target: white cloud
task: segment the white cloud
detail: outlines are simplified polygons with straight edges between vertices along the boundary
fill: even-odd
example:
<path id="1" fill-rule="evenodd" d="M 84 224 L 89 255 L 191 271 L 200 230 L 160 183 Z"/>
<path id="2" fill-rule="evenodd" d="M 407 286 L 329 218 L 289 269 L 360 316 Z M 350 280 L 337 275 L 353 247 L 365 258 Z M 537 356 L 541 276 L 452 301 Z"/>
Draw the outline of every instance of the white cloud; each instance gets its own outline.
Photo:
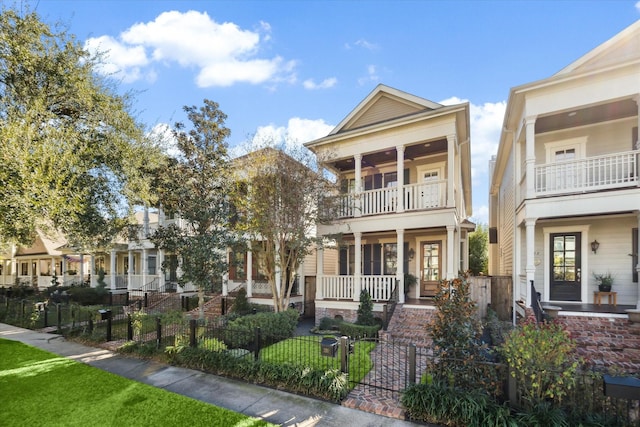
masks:
<path id="1" fill-rule="evenodd" d="M 200 87 L 221 86 L 229 86 L 239 82 L 247 82 L 253 84 L 274 81 L 290 80 L 289 74 L 295 66 L 295 61 L 287 61 L 278 56 L 271 58 L 260 58 L 259 54 L 265 43 L 269 41 L 271 29 L 269 23 L 261 22 L 255 31 L 243 29 L 231 22 L 217 23 L 204 12 L 190 11 L 183 13 L 175 11 L 159 14 L 154 21 L 135 24 L 120 34 L 119 40 L 105 36 L 87 40 L 86 47 L 91 50 L 99 43 L 108 48 L 106 59 L 108 64 L 105 69 L 115 69 L 132 78 L 140 75 L 140 67 L 156 63 L 172 64 L 176 63 L 183 67 L 194 67 L 199 71 L 195 81 Z M 136 57 L 145 58 L 146 62 L 138 60 L 131 64 L 124 59 L 122 52 L 134 52 Z"/>
<path id="2" fill-rule="evenodd" d="M 488 174 L 488 166 L 492 155 L 496 155 L 506 107 L 506 101 L 494 103 L 485 103 L 481 105 L 470 104 L 470 130 L 471 134 L 470 141 L 473 194 L 474 205 L 473 210 L 473 215 L 479 222 L 488 223 L 488 187 L 490 178 Z M 467 101 L 456 97 L 452 97 L 439 102 L 444 105 L 452 105 Z"/>
<path id="3" fill-rule="evenodd" d="M 376 44 L 370 42 L 364 39 L 359 39 L 353 44 L 357 47 L 363 48 L 372 51 L 376 50 L 380 47 Z M 353 48 L 351 44 L 347 43 L 346 42 L 345 47 L 345 48 L 349 50 Z"/>
<path id="4" fill-rule="evenodd" d="M 172 129 L 169 124 L 163 123 L 159 123 L 154 126 L 148 134 L 148 137 L 155 141 L 163 150 L 168 155 L 176 158 L 181 156 L 181 153 L 177 147 L 177 141 L 174 136 Z"/>
<path id="5" fill-rule="evenodd" d="M 638 1 L 637 3 L 636 1 L 635 7 L 638 12 L 640 12 L 640 1 Z"/>
<path id="6" fill-rule="evenodd" d="M 358 84 L 361 85 L 361 86 L 371 82 L 378 82 L 379 80 L 379 76 L 377 71 L 377 67 L 374 65 L 368 65 L 366 70 L 367 72 L 366 76 L 364 76 L 358 79 Z"/>
<path id="7" fill-rule="evenodd" d="M 337 82 L 337 78 L 333 77 L 328 78 L 317 84 L 315 82 L 312 78 L 304 81 L 303 84 L 304 88 L 309 90 L 324 89 L 330 88 L 335 86 Z"/>
<path id="8" fill-rule="evenodd" d="M 233 147 L 230 151 L 232 157 L 237 157 L 267 146 L 282 146 L 291 148 L 300 146 L 309 141 L 328 135 L 334 127 L 321 119 L 316 120 L 294 117 L 289 119 L 287 126 L 279 126 L 272 124 L 258 127 L 252 138 L 243 146 L 237 147 Z"/>
<path id="9" fill-rule="evenodd" d="M 105 62 L 99 65 L 98 71 L 105 75 L 109 75 L 120 78 L 125 82 L 130 82 L 138 80 L 143 77 L 142 68 L 150 64 L 143 46 L 126 46 L 109 36 L 102 36 L 97 38 L 91 38 L 86 41 L 84 47 L 87 51 L 99 54 L 104 56 Z M 153 73 L 147 74 L 152 77 Z"/>

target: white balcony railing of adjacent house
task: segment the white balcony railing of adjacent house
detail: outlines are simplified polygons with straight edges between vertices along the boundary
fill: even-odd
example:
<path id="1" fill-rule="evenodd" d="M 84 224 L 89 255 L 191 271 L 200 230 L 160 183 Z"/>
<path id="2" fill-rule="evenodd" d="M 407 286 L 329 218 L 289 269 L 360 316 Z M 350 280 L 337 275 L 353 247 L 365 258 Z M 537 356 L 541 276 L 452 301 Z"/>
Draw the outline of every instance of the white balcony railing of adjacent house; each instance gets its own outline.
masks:
<path id="1" fill-rule="evenodd" d="M 356 280 L 355 276 L 323 276 L 320 284 L 322 298 L 327 299 L 358 301 L 360 295 L 353 295 L 356 288 Z M 378 276 L 366 275 L 360 277 L 360 289 L 367 289 L 373 301 L 388 301 L 391 297 L 395 286 L 396 276 L 392 275 Z"/>
<path id="2" fill-rule="evenodd" d="M 446 179 L 432 182 L 411 184 L 400 187 L 402 198 L 402 205 L 399 204 L 399 189 L 395 187 L 368 190 L 358 193 L 340 194 L 338 216 L 342 218 L 353 217 L 359 212 L 361 216 L 376 215 L 397 212 L 401 205 L 405 211 L 439 208 L 446 205 Z"/>
<path id="3" fill-rule="evenodd" d="M 576 160 L 558 162 L 550 164 L 535 166 L 535 190 L 537 196 L 611 189 L 638 185 L 638 156 L 640 151 L 624 152 Z"/>

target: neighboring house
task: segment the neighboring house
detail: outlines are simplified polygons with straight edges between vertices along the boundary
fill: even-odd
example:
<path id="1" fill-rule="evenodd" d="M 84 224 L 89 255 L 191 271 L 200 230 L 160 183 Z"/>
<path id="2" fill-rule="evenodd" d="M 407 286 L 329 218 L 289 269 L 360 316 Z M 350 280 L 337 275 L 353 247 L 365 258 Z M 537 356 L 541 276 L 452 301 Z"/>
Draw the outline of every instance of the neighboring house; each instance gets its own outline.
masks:
<path id="1" fill-rule="evenodd" d="M 334 248 L 326 247 L 318 250 L 316 281 L 316 318 L 341 316 L 347 320 L 355 320 L 361 289 L 367 289 L 375 303 L 373 311 L 382 311 L 383 304 L 395 298 L 404 303 L 405 297 L 415 301 L 435 296 L 439 280 L 457 278 L 459 271 L 468 269 L 468 234 L 475 226 L 467 220 L 471 214 L 470 130 L 468 103 L 446 106 L 379 84 L 328 136 L 304 144 L 314 152 L 323 166 L 335 175 L 340 187 L 340 217 L 328 225 L 318 225 L 318 236 L 341 236 Z M 418 278 L 416 286 L 406 290 L 404 282 L 405 272 Z"/>
<path id="2" fill-rule="evenodd" d="M 561 304 L 573 303 L 591 304 L 598 289 L 594 274 L 611 273 L 614 277 L 613 291 L 617 292 L 617 305 L 640 306 L 638 266 L 640 211 L 639 148 L 638 139 L 640 88 L 640 20 L 549 78 L 512 88 L 510 92 L 498 152 L 492 162 L 493 173 L 490 188 L 490 275 L 509 275 L 513 278 L 515 310 L 522 314 L 525 306 L 530 308 L 533 297 L 531 282 L 543 301 Z"/>

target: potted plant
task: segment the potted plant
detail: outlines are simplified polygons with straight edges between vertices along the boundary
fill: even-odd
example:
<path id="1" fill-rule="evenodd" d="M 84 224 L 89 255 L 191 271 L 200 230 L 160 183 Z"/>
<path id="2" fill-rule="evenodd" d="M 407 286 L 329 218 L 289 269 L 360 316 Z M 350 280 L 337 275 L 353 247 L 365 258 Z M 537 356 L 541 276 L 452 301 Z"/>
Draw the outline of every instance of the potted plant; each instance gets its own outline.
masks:
<path id="1" fill-rule="evenodd" d="M 610 292 L 613 284 L 613 276 L 608 272 L 603 274 L 599 274 L 593 273 L 594 278 L 598 281 L 598 287 L 599 291 L 604 292 Z"/>

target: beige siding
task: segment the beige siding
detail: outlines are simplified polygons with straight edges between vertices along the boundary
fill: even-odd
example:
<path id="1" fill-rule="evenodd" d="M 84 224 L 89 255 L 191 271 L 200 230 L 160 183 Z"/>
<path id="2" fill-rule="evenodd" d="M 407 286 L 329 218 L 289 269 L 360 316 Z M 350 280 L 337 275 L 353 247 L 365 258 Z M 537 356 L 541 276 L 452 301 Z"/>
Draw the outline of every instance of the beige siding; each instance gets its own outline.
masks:
<path id="1" fill-rule="evenodd" d="M 403 103 L 399 102 L 396 100 L 383 96 L 378 100 L 360 117 L 348 126 L 351 129 L 357 128 L 395 118 L 415 113 L 419 111 L 416 107 Z"/>
<path id="2" fill-rule="evenodd" d="M 512 154 L 507 165 L 500 189 L 498 205 L 499 206 L 498 221 L 498 253 L 499 257 L 498 270 L 498 275 L 509 275 L 513 273 L 514 237 L 515 205 L 515 189 L 513 181 L 514 167 L 513 154 Z"/>

